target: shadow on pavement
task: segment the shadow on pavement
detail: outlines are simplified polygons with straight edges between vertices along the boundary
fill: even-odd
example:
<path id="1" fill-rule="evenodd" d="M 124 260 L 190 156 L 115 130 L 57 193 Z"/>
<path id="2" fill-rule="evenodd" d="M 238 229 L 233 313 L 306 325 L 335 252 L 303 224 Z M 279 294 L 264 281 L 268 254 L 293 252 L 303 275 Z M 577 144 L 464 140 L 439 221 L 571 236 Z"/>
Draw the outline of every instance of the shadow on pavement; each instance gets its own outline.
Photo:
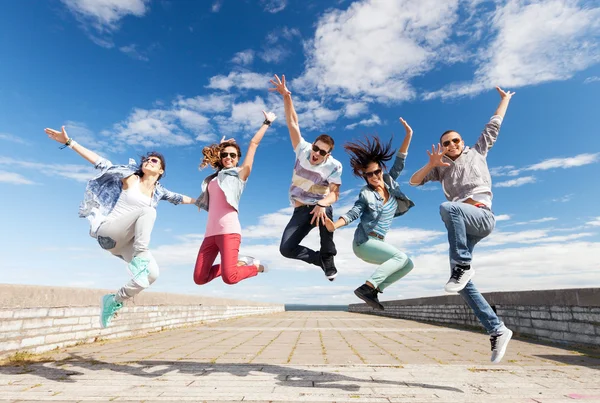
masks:
<path id="1" fill-rule="evenodd" d="M 230 375 L 242 377 L 265 374 L 272 374 L 278 382 L 278 386 L 295 387 L 306 387 L 306 382 L 311 382 L 315 388 L 333 388 L 348 391 L 359 391 L 360 385 L 350 384 L 346 382 L 371 382 L 377 385 L 392 385 L 402 387 L 424 388 L 464 393 L 461 389 L 439 385 L 368 378 L 358 378 L 328 371 L 311 370 L 268 364 L 242 364 L 230 363 L 224 364 L 197 362 L 175 361 L 139 361 L 127 363 L 112 363 L 89 359 L 71 353 L 68 358 L 51 363 L 40 362 L 24 364 L 17 366 L 0 366 L 0 373 L 8 375 L 27 374 L 42 377 L 52 381 L 61 382 L 78 382 L 73 376 L 85 376 L 85 372 L 78 372 L 77 368 L 93 371 L 99 371 L 108 370 L 144 378 L 157 378 L 173 371 L 180 373 L 201 377 L 216 373 L 229 373 Z"/>
<path id="2" fill-rule="evenodd" d="M 546 355 L 538 354 L 533 354 L 532 356 L 547 360 L 550 360 L 562 363 L 562 364 L 578 366 L 584 366 L 589 368 L 596 369 L 600 370 L 600 356 L 594 356 L 583 353 L 581 355 L 577 355 L 569 354 L 571 355 L 550 354 Z"/>

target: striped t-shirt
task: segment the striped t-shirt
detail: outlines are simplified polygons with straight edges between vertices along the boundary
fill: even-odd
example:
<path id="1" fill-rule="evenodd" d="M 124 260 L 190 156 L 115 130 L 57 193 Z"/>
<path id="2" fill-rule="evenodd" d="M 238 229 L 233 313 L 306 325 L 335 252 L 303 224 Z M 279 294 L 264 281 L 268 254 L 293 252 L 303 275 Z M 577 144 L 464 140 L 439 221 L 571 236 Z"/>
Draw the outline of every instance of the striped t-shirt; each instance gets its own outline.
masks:
<path id="1" fill-rule="evenodd" d="M 398 206 L 397 200 L 392 196 L 390 195 L 389 199 L 383 206 L 383 210 L 377 223 L 373 231 L 379 235 L 385 237 L 391 226 L 391 224 Z"/>
<path id="2" fill-rule="evenodd" d="M 330 155 L 327 160 L 318 165 L 312 165 L 310 162 L 310 157 L 312 145 L 301 138 L 299 143 L 295 149 L 296 157 L 291 186 L 289 192 L 290 200 L 293 206 L 295 201 L 312 206 L 329 194 L 329 185 L 334 184 L 341 185 L 342 166 L 340 162 L 335 159 Z"/>

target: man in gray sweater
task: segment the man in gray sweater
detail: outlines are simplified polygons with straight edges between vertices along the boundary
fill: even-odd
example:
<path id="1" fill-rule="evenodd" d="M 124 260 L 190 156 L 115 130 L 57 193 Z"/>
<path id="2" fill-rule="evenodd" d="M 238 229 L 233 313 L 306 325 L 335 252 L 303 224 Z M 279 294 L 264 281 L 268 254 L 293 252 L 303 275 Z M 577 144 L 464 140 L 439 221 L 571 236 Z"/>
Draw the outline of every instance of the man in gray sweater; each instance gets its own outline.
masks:
<path id="1" fill-rule="evenodd" d="M 513 332 L 505 326 L 485 299 L 475 287 L 471 279 L 475 273 L 471 263 L 474 246 L 491 233 L 495 225 L 495 218 L 491 208 L 492 203 L 491 178 L 486 160 L 487 154 L 497 139 L 501 124 L 512 96 L 515 92 L 505 91 L 496 86 L 501 98 L 500 104 L 476 143 L 472 148 L 465 146 L 462 137 L 456 131 L 448 130 L 442 134 L 437 149 L 433 146 L 431 152 L 427 151 L 430 161 L 410 178 L 410 185 L 419 186 L 431 181 L 440 181 L 447 200 L 440 207 L 440 215 L 446 226 L 448 233 L 451 275 L 445 287 L 446 292 L 458 292 L 471 308 L 490 336 L 492 351 L 492 363 L 501 362 Z"/>

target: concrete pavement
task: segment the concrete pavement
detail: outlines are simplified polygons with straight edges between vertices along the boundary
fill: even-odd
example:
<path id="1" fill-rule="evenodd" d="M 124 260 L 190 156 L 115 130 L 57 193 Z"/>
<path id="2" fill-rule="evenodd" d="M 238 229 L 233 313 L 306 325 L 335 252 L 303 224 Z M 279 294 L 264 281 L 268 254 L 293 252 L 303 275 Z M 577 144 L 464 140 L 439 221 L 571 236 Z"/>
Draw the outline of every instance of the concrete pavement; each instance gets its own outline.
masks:
<path id="1" fill-rule="evenodd" d="M 600 402 L 600 354 L 596 351 L 574 351 L 551 345 L 536 344 L 526 340 L 513 340 L 501 365 L 491 365 L 489 337 L 482 333 L 403 320 L 343 312 L 286 312 L 277 314 L 243 318 L 155 333 L 142 337 L 76 346 L 47 355 L 46 362 L 22 362 L 0 366 L 0 402 L 51 401 L 75 402 L 80 401 L 155 401 L 350 402 L 574 402 Z"/>

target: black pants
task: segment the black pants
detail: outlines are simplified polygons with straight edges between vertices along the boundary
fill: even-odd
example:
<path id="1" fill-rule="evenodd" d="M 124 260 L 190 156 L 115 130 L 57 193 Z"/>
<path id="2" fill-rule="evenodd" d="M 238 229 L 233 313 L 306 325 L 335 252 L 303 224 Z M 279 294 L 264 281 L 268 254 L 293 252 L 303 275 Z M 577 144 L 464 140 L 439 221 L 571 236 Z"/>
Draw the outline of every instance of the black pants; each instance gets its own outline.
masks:
<path id="1" fill-rule="evenodd" d="M 291 219 L 284 231 L 280 246 L 280 253 L 287 258 L 303 260 L 308 263 L 321 267 L 321 257 L 335 256 L 337 252 L 333 239 L 333 233 L 328 231 L 324 224 L 319 224 L 321 247 L 319 252 L 315 251 L 299 244 L 315 226 L 311 222 L 313 215 L 309 213 L 314 209 L 314 206 L 301 206 L 295 208 Z M 326 208 L 326 215 L 333 220 L 333 208 L 330 206 Z"/>

